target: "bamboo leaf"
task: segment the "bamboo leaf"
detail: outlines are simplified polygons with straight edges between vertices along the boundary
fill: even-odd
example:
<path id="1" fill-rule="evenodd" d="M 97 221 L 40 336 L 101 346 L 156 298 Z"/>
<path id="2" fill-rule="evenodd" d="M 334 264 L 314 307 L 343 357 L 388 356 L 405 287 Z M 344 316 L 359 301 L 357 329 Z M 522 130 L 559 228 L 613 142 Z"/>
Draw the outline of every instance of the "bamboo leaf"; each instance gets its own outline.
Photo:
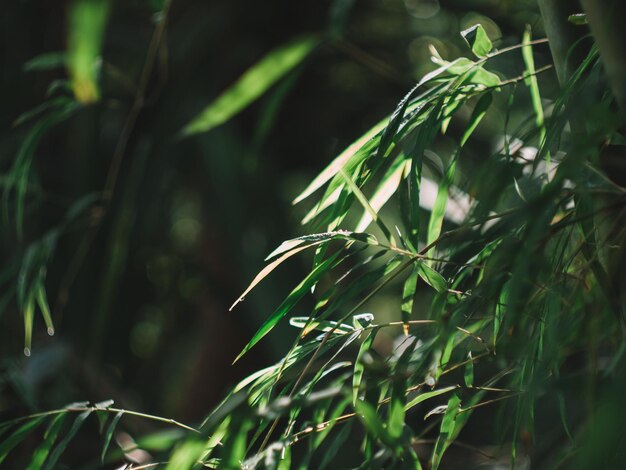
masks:
<path id="1" fill-rule="evenodd" d="M 442 420 L 439 434 L 433 451 L 431 468 L 434 470 L 438 469 L 444 453 L 451 443 L 450 438 L 453 434 L 455 429 L 455 421 L 459 411 L 459 406 L 461 402 L 459 395 L 455 393 L 450 397 Z"/>
<path id="2" fill-rule="evenodd" d="M 53 322 L 51 316 L 50 310 L 43 281 L 39 281 L 35 288 L 35 294 L 38 306 L 41 311 L 43 318 L 47 328 L 48 335 L 53 336 L 55 332 Z"/>
<path id="3" fill-rule="evenodd" d="M 375 328 L 368 332 L 366 337 L 361 344 L 356 358 L 354 364 L 354 368 L 352 378 L 352 403 L 355 407 L 359 398 L 359 394 L 364 372 L 364 366 L 362 362 L 363 357 L 366 352 L 369 351 L 373 344 L 376 335 L 379 328 Z"/>
<path id="4" fill-rule="evenodd" d="M 354 332 L 356 330 L 350 325 L 344 324 L 333 321 L 318 321 L 309 317 L 293 317 L 289 319 L 289 324 L 297 328 L 303 329 L 301 336 L 302 338 L 314 330 L 325 332 L 332 331 L 336 334 L 349 334 Z"/>
<path id="5" fill-rule="evenodd" d="M 428 392 L 421 393 L 411 400 L 405 405 L 405 410 L 408 410 L 427 400 L 441 395 L 449 392 L 459 387 L 455 386 L 450 386 L 443 388 L 439 389 Z"/>
<path id="6" fill-rule="evenodd" d="M 429 245 L 438 238 L 441 232 L 443 221 L 446 211 L 448 199 L 449 188 L 453 183 L 456 171 L 456 166 L 459 155 L 462 148 L 485 115 L 492 102 L 492 94 L 488 93 L 481 96 L 474 109 L 460 142 L 459 148 L 452 159 L 439 186 L 435 203 L 430 216 L 427 237 L 427 245 Z"/>
<path id="7" fill-rule="evenodd" d="M 462 36 L 470 47 L 473 53 L 480 58 L 485 58 L 492 49 L 493 46 L 491 41 L 485 31 L 482 25 L 477 24 L 461 32 Z"/>
<path id="8" fill-rule="evenodd" d="M 419 263 L 418 261 L 413 267 L 403 286 L 402 301 L 401 307 L 403 326 L 405 336 L 408 336 L 408 323 L 412 314 L 414 299 L 417 288 L 417 283 L 420 270 Z"/>
<path id="9" fill-rule="evenodd" d="M 306 293 L 310 291 L 311 287 L 317 283 L 321 277 L 343 260 L 343 258 L 337 259 L 342 252 L 337 252 L 320 264 L 295 288 L 261 327 L 237 357 L 234 362 L 238 360 L 269 332 L 293 307 Z"/>
<path id="10" fill-rule="evenodd" d="M 471 352 L 472 351 L 468 352 L 468 361 L 465 367 L 464 376 L 464 381 L 466 386 L 469 387 L 473 387 L 474 381 L 474 366 Z"/>
<path id="11" fill-rule="evenodd" d="M 63 51 L 58 51 L 56 52 L 50 52 L 41 54 L 36 56 L 24 63 L 23 68 L 24 71 L 37 71 L 50 70 L 65 67 L 67 62 L 67 54 Z"/>
<path id="12" fill-rule="evenodd" d="M 196 466 L 202 455 L 206 447 L 206 443 L 204 440 L 197 438 L 191 438 L 182 442 L 173 452 L 165 469 L 168 470 L 188 470 Z M 223 468 L 238 468 L 229 466 Z"/>
<path id="13" fill-rule="evenodd" d="M 48 427 L 44 436 L 44 440 L 38 447 L 33 454 L 32 458 L 27 470 L 38 470 L 42 468 L 49 454 L 51 449 L 54 444 L 67 417 L 67 413 L 63 413 L 54 417 Z"/>
<path id="14" fill-rule="evenodd" d="M 318 468 L 322 470 L 330 466 L 330 468 L 334 468 L 333 464 L 333 460 L 339 451 L 344 445 L 351 432 L 351 423 L 347 423 L 339 432 L 335 434 L 330 445 L 325 451 L 323 458 Z"/>
<path id="15" fill-rule="evenodd" d="M 214 101 L 209 105 L 182 130 L 183 135 L 187 136 L 208 131 L 226 122 L 257 99 L 279 80 L 303 61 L 319 43 L 319 37 L 309 36 L 292 41 L 271 52 L 242 75 L 237 82 L 225 91 Z"/>
<path id="16" fill-rule="evenodd" d="M 342 168 L 340 172 L 352 192 L 368 214 L 375 222 L 391 245 L 395 245 L 394 239 L 391 232 L 380 217 L 374 208 L 370 204 L 367 198 L 358 186 L 346 172 Z"/>
<path id="17" fill-rule="evenodd" d="M 354 168 L 355 164 L 361 161 L 368 156 L 370 151 L 379 138 L 376 138 L 385 127 L 388 119 L 384 119 L 374 126 L 348 147 L 327 166 L 292 203 L 295 205 L 307 198 L 323 186 L 338 174 L 340 169 L 344 168 L 349 173 L 351 172 L 350 168 Z"/>
<path id="18" fill-rule="evenodd" d="M 539 136 L 539 146 L 543 145 L 546 133 L 544 113 L 538 84 L 534 62 L 532 47 L 530 44 L 531 40 L 531 34 L 530 27 L 527 27 L 524 33 L 523 38 L 522 56 L 526 67 L 526 75 L 525 82 L 528 87 L 530 92 L 533 109 L 535 113 L 535 122 L 540 133 Z"/>
<path id="19" fill-rule="evenodd" d="M 11 450 L 18 445 L 35 429 L 46 419 L 43 415 L 29 420 L 18 428 L 4 440 L 0 444 L 0 464 L 5 460 Z"/>
<path id="20" fill-rule="evenodd" d="M 109 11 L 109 2 L 105 0 L 76 0 L 70 8 L 69 12 L 67 66 L 72 82 L 73 90 L 77 101 L 81 103 L 92 103 L 98 101 L 100 96 L 97 81 L 100 54 Z"/>
<path id="21" fill-rule="evenodd" d="M 244 300 L 246 295 L 257 285 L 275 269 L 287 259 L 292 256 L 316 244 L 311 244 L 313 245 L 300 246 L 290 250 L 285 253 L 279 258 L 269 264 L 262 270 L 257 275 L 250 284 L 235 302 L 231 306 L 229 309 L 230 312 L 236 305 Z"/>
<path id="22" fill-rule="evenodd" d="M 447 292 L 448 288 L 448 283 L 442 275 L 438 272 L 426 264 L 422 262 L 418 262 L 416 265 L 419 277 L 432 287 L 439 293 Z"/>
<path id="23" fill-rule="evenodd" d="M 104 436 L 104 441 L 102 450 L 101 455 L 101 462 L 103 462 L 107 452 L 113 435 L 118 424 L 124 413 L 121 411 L 116 413 L 108 427 Z"/>
<path id="24" fill-rule="evenodd" d="M 65 437 L 61 440 L 52 453 L 45 467 L 46 470 L 53 470 L 57 465 L 58 460 L 61 456 L 71 441 L 75 436 L 87 418 L 88 418 L 92 411 L 91 408 L 79 414 L 76 418 L 72 426 Z"/>
<path id="25" fill-rule="evenodd" d="M 24 332 L 25 336 L 24 345 L 24 355 L 28 357 L 31 353 L 32 333 L 33 329 L 34 311 L 35 305 L 33 295 L 29 294 L 27 298 L 23 313 L 24 321 Z"/>
<path id="26" fill-rule="evenodd" d="M 365 243 L 373 246 L 378 245 L 378 241 L 373 235 L 360 232 L 353 232 L 342 230 L 336 231 L 307 235 L 286 241 L 266 257 L 266 261 L 278 255 L 293 249 L 301 244 L 308 243 L 318 244 L 333 240 L 340 239 Z"/>
<path id="27" fill-rule="evenodd" d="M 392 165 L 383 177 L 369 202 L 375 213 L 377 213 L 395 193 L 400 185 L 402 180 L 408 173 L 410 166 L 410 160 L 401 158 Z M 368 210 L 364 210 L 362 217 L 356 227 L 355 232 L 363 232 L 370 224 L 374 220 Z"/>
<path id="28" fill-rule="evenodd" d="M 390 437 L 379 416 L 375 408 L 367 402 L 362 400 L 357 400 L 355 407 L 356 412 L 358 417 L 364 425 L 369 434 L 375 439 L 377 439 L 388 445 L 393 445 L 394 440 Z"/>

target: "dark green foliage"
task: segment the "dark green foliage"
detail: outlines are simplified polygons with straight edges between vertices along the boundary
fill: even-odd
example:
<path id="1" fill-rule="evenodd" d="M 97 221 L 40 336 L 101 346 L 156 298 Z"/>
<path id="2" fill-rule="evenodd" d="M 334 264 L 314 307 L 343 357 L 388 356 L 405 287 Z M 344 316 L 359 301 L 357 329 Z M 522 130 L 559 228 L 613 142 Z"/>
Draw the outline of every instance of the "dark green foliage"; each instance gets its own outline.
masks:
<path id="1" fill-rule="evenodd" d="M 267 256 L 268 263 L 230 308 L 255 295 L 259 285 L 289 259 L 308 255 L 309 271 L 302 277 L 289 276 L 285 299 L 267 313 L 235 361 L 248 358 L 283 325 L 292 325 L 292 339 L 279 361 L 242 379 L 197 428 L 169 419 L 114 407 L 112 402 L 80 403 L 0 424 L 0 462 L 41 427 L 46 429 L 31 457 L 29 468 L 54 468 L 88 422 L 98 421 L 103 444 L 97 456 L 102 464 L 127 459 L 135 449 L 154 450 L 153 461 L 166 468 L 457 468 L 499 446 L 507 449 L 500 460 L 513 467 L 531 462 L 548 467 L 594 461 L 607 452 L 606 466 L 622 463 L 621 437 L 594 434 L 598 428 L 617 435 L 624 408 L 618 393 L 623 384 L 624 296 L 622 291 L 625 191 L 599 168 L 599 152 L 612 142 L 625 143 L 595 45 L 551 99 L 543 92 L 541 74 L 550 67 L 536 68 L 534 50 L 546 41 L 532 39 L 528 28 L 518 44 L 498 49 L 479 23 L 461 33 L 475 57 L 444 60 L 434 46 L 429 49 L 436 67 L 417 82 L 392 111 L 341 153 L 293 202 L 311 201 L 303 221 L 308 234 L 285 241 Z M 69 55 L 50 54 L 27 62 L 29 71 L 65 65 L 69 69 L 73 94 L 54 98 L 17 119 L 20 125 L 31 123 L 4 181 L 3 212 L 21 239 L 36 146 L 46 132 L 84 110 L 83 105 L 101 99 L 97 61 L 109 12 L 107 1 L 78 1 L 71 8 Z M 322 41 L 339 41 L 353 2 L 333 2 L 329 34 L 308 36 L 271 51 L 183 128 L 187 137 L 219 127 L 281 82 L 268 108 L 278 107 L 295 81 L 295 70 Z M 31 352 L 36 308 L 40 311 L 50 336 L 54 331 L 45 275 L 58 244 L 84 212 L 100 201 L 108 209 L 126 142 L 120 138 L 102 198 L 88 194 L 67 208 L 59 223 L 22 251 L 5 282 L 23 317 L 26 355 Z M 146 436 L 125 447 L 117 437 L 125 415 L 165 423 L 181 432 Z M 472 147 L 484 123 L 489 123 L 495 145 Z M 522 74 L 507 76 L 495 67 L 504 60 L 515 62 Z M 526 117 L 508 127 L 513 98 Z M 155 32 L 156 43 L 161 40 L 166 17 L 159 17 Z M 118 220 L 120 231 L 131 216 L 127 211 Z M 453 449 L 467 450 L 471 458 L 455 455 Z M 606 120 L 591 121 L 588 116 L 605 114 Z M 124 250 L 113 243 L 111 252 L 119 256 Z M 140 87 L 135 104 L 144 101 Z M 169 2 L 158 12 L 167 15 Z"/>

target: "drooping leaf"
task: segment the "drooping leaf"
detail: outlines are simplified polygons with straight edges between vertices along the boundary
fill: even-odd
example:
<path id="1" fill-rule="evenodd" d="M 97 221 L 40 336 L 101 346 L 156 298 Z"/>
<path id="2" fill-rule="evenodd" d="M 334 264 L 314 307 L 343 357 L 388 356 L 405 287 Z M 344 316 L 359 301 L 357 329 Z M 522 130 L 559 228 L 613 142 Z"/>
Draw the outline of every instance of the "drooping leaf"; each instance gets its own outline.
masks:
<path id="1" fill-rule="evenodd" d="M 474 381 L 474 360 L 473 362 L 472 357 L 471 350 L 468 354 L 468 361 L 465 367 L 464 376 L 464 381 L 466 386 L 469 387 L 473 387 Z"/>
<path id="2" fill-rule="evenodd" d="M 380 182 L 378 187 L 369 202 L 372 208 L 377 214 L 397 190 L 403 178 L 408 174 L 408 170 L 411 162 L 407 159 L 400 158 L 391 166 Z M 357 225 L 355 231 L 360 232 L 364 231 L 369 226 L 373 219 L 369 211 L 365 209 L 363 215 Z"/>
<path id="3" fill-rule="evenodd" d="M 524 33 L 523 38 L 522 56 L 526 67 L 526 75 L 525 82 L 528 87 L 530 92 L 533 109 L 535 113 L 535 122 L 540 133 L 539 136 L 539 146 L 543 145 L 546 133 L 544 113 L 537 79 L 532 47 L 530 44 L 531 40 L 531 32 L 529 27 L 527 27 Z"/>
<path id="4" fill-rule="evenodd" d="M 434 470 L 438 469 L 445 451 L 446 451 L 451 442 L 450 438 L 453 434 L 455 430 L 455 421 L 458 414 L 461 401 L 457 393 L 455 393 L 450 397 L 442 420 L 438 437 L 433 451 L 431 468 Z"/>
<path id="5" fill-rule="evenodd" d="M 65 67 L 67 60 L 67 53 L 63 51 L 58 51 L 56 52 L 50 52 L 41 54 L 36 56 L 24 63 L 23 68 L 24 71 L 35 71 L 48 70 Z"/>
<path id="6" fill-rule="evenodd" d="M 343 253 L 337 252 L 316 267 L 288 296 L 275 311 L 266 321 L 255 334 L 235 360 L 235 362 L 239 359 L 266 335 L 293 307 L 304 295 L 310 291 L 311 287 L 317 283 L 321 277 L 344 259 L 338 257 Z"/>
<path id="7" fill-rule="evenodd" d="M 88 410 L 81 412 L 76 418 L 70 429 L 63 439 L 59 442 L 52 452 L 45 466 L 45 470 L 52 470 L 56 468 L 59 459 L 69 444 L 82 426 L 84 422 L 93 411 L 89 408 Z"/>
<path id="8" fill-rule="evenodd" d="M 37 283 L 35 290 L 35 294 L 37 302 L 47 328 L 48 335 L 53 336 L 55 332 L 53 323 L 48 302 L 46 294 L 45 288 L 42 281 Z"/>
<path id="9" fill-rule="evenodd" d="M 408 336 L 408 323 L 412 314 L 414 300 L 417 289 L 418 276 L 420 271 L 419 264 L 421 263 L 417 262 L 412 268 L 411 272 L 405 281 L 403 286 L 401 310 L 404 332 L 405 336 Z"/>
<path id="10" fill-rule="evenodd" d="M 257 99 L 269 88 L 304 60 L 319 43 L 319 37 L 309 36 L 292 41 L 271 52 L 242 75 L 237 82 L 225 91 L 214 101 L 205 108 L 201 113 L 185 126 L 182 132 L 186 136 L 208 131 L 224 123 Z"/>
<path id="11" fill-rule="evenodd" d="M 384 119 L 374 126 L 347 148 L 328 165 L 309 185 L 299 196 L 295 198 L 292 204 L 297 204 L 307 198 L 323 186 L 339 173 L 340 169 L 348 167 L 353 168 L 356 163 L 363 160 L 368 154 L 372 146 L 366 146 L 369 142 L 375 143 L 379 141 L 375 138 L 385 127 L 388 120 Z"/>
<path id="12" fill-rule="evenodd" d="M 347 439 L 350 435 L 351 431 L 351 423 L 348 423 L 337 433 L 334 435 L 331 443 L 325 451 L 322 459 L 319 465 L 319 469 L 322 470 L 329 467 L 333 469 L 333 460 L 345 444 Z"/>
<path id="13" fill-rule="evenodd" d="M 124 413 L 120 411 L 115 415 L 109 424 L 106 431 L 104 435 L 104 439 L 103 446 L 101 454 L 101 460 L 103 463 L 107 452 L 113 435 L 118 424 Z"/>
<path id="14" fill-rule="evenodd" d="M 49 454 L 52 447 L 55 443 L 63 425 L 68 415 L 67 413 L 63 413 L 54 417 L 48 427 L 44 436 L 44 440 L 43 441 L 34 452 L 30 463 L 27 470 L 38 470 L 42 468 Z"/>
<path id="15" fill-rule="evenodd" d="M 354 364 L 354 368 L 352 378 L 352 405 L 356 407 L 356 403 L 359 398 L 360 390 L 365 368 L 362 361 L 364 355 L 371 347 L 379 328 L 375 328 L 368 332 L 366 337 L 361 344 L 356 358 Z"/>
<path id="16" fill-rule="evenodd" d="M 439 186 L 434 206 L 430 216 L 427 237 L 427 245 L 429 245 L 437 239 L 441 233 L 443 221 L 446 211 L 448 201 L 449 189 L 455 178 L 457 160 L 461 150 L 486 113 L 492 102 L 492 93 L 487 93 L 480 98 L 475 107 L 459 144 L 459 148 L 453 157 Z"/>
<path id="17" fill-rule="evenodd" d="M 24 323 L 24 332 L 25 336 L 24 343 L 24 355 L 29 356 L 31 355 L 32 345 L 32 333 L 33 329 L 34 313 L 35 305 L 33 295 L 28 295 L 24 309 L 23 313 Z"/>
<path id="18" fill-rule="evenodd" d="M 0 444 L 0 464 L 5 460 L 11 450 L 18 445 L 35 429 L 46 419 L 43 415 L 29 420 L 14 431 L 5 439 Z"/>
<path id="19" fill-rule="evenodd" d="M 379 439 L 384 443 L 388 445 L 394 445 L 394 440 L 389 435 L 387 430 L 384 426 L 375 408 L 369 403 L 359 399 L 354 406 L 358 417 L 362 422 L 370 435 L 375 439 Z"/>

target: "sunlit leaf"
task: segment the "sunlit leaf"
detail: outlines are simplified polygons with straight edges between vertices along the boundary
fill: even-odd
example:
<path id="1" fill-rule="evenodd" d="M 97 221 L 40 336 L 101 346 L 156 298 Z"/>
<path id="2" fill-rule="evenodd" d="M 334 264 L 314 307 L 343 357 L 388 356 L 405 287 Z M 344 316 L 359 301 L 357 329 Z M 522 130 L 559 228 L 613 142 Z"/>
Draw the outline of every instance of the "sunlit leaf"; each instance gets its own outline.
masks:
<path id="1" fill-rule="evenodd" d="M 461 32 L 461 34 L 470 47 L 472 51 L 478 58 L 485 58 L 492 49 L 492 43 L 482 25 L 477 24 Z"/>
<path id="2" fill-rule="evenodd" d="M 66 413 L 62 413 L 53 418 L 48 427 L 44 436 L 44 440 L 34 452 L 30 463 L 27 470 L 38 470 L 42 468 L 49 454 L 52 447 L 56 441 L 68 415 Z"/>
<path id="3" fill-rule="evenodd" d="M 184 135 L 190 135 L 208 131 L 227 121 L 257 99 L 269 88 L 304 60 L 319 43 L 319 37 L 305 37 L 293 41 L 271 52 L 242 75 L 237 82 L 225 91 L 186 126 L 182 131 Z"/>
<path id="4" fill-rule="evenodd" d="M 91 103 L 99 100 L 100 94 L 97 82 L 100 56 L 109 10 L 109 0 L 75 0 L 69 9 L 67 66 L 72 82 L 73 90 L 77 101 L 83 103 Z"/>
<path id="5" fill-rule="evenodd" d="M 337 252 L 316 267 L 289 295 L 266 321 L 248 343 L 240 354 L 236 357 L 235 362 L 239 359 L 257 343 L 268 333 L 272 330 L 275 325 L 286 315 L 301 298 L 310 291 L 311 287 L 316 284 L 321 277 L 343 260 L 343 258 L 339 258 L 341 252 Z"/>

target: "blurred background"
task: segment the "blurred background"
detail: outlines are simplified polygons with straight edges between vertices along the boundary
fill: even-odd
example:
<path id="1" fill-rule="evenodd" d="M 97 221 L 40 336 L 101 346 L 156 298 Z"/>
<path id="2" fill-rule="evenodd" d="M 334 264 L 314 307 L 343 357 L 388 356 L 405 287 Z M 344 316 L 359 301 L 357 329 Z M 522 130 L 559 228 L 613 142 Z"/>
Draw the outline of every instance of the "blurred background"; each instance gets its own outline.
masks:
<path id="1" fill-rule="evenodd" d="M 9 207 L 0 232 L 0 306 L 2 331 L 0 369 L 0 416 L 8 418 L 81 400 L 114 399 L 119 406 L 197 423 L 245 374 L 279 360 L 292 342 L 294 331 L 283 325 L 236 365 L 230 365 L 257 328 L 307 270 L 307 259 L 295 259 L 275 273 L 231 313 L 228 308 L 262 267 L 265 256 L 283 240 L 306 233 L 299 223 L 307 211 L 306 205 L 292 207 L 291 202 L 332 158 L 391 111 L 421 76 L 436 67 L 429 61 L 431 43 L 446 60 L 470 54 L 458 32 L 481 22 L 498 49 L 519 42 L 526 25 L 532 25 L 534 38 L 544 36 L 534 0 L 346 0 L 303 2 L 271 0 L 264 2 L 221 0 L 132 0 L 111 3 L 104 26 L 98 73 L 99 101 L 82 105 L 67 118 L 46 128 L 35 145 L 24 191 L 23 234 L 16 230 L 15 192 L 10 190 L 15 167 L 24 144 L 47 111 L 16 125 L 16 118 L 50 100 L 46 91 L 67 79 L 66 68 L 54 57 L 67 48 L 73 25 L 69 18 L 71 3 L 36 0 L 16 0 L 2 4 L 0 55 L 0 169 L 4 203 Z M 182 138 L 180 130 L 252 65 L 275 48 L 311 32 L 330 36 L 301 64 L 235 118 L 208 133 Z M 81 210 L 46 254 L 43 275 L 56 332 L 51 338 L 37 313 L 30 357 L 24 356 L 24 329 L 19 300 L 19 278 L 25 255 L 78 206 Z M 501 134 L 503 110 L 512 105 L 511 123 L 527 119 L 528 108 L 511 104 L 507 92 L 497 97 L 499 107 L 478 130 L 465 164 L 479 163 Z M 520 54 L 497 57 L 489 67 L 504 76 L 517 76 L 524 70 Z M 142 75 L 158 25 L 165 25 L 148 74 Z M 548 48 L 536 49 L 538 67 L 549 62 Z M 381 300 L 379 307 L 394 316 L 398 306 Z M 544 79 L 546 95 L 555 81 L 551 70 Z M 148 430 L 152 423 L 134 422 L 138 431 Z M 445 161 L 446 140 L 435 149 Z M 144 99 L 137 104 L 138 89 L 144 88 Z M 45 53 L 44 62 L 28 62 Z M 113 187 L 110 199 L 101 191 Z"/>

